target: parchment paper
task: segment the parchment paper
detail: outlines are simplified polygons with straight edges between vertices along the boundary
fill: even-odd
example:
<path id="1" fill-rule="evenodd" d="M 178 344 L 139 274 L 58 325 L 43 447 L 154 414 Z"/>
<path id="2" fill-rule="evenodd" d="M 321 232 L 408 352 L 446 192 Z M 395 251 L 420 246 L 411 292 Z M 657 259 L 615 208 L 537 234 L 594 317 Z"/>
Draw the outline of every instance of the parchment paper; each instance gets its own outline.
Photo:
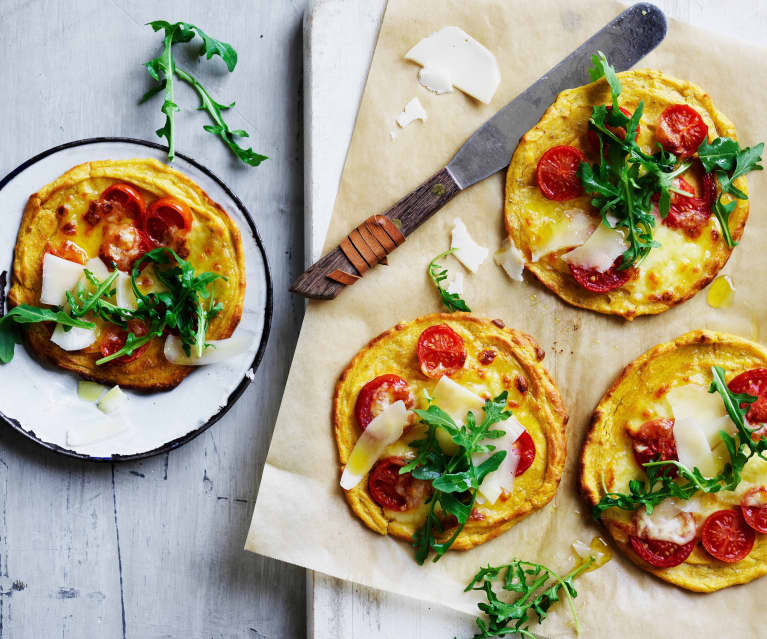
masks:
<path id="1" fill-rule="evenodd" d="M 338 374 L 363 344 L 398 321 L 441 310 L 438 297 L 424 270 L 430 258 L 447 248 L 454 217 L 461 216 L 475 240 L 495 252 L 504 237 L 502 211 L 504 175 L 500 173 L 460 194 L 389 257 L 390 266 L 379 266 L 335 300 L 309 303 L 272 442 L 245 548 L 348 580 L 476 613 L 475 600 L 461 590 L 480 565 L 503 563 L 514 557 L 543 562 L 564 572 L 572 563 L 570 545 L 576 538 L 588 542 L 600 531 L 577 494 L 577 458 L 591 411 L 621 367 L 650 347 L 694 328 L 714 328 L 758 339 L 765 326 L 764 272 L 767 265 L 764 212 L 767 187 L 763 173 L 750 175 L 751 213 L 744 237 L 723 272 L 732 275 L 737 290 L 732 308 L 716 310 L 707 305 L 705 292 L 662 315 L 628 322 L 569 307 L 526 275 L 524 283 L 511 282 L 490 257 L 474 276 L 465 272 L 465 297 L 473 311 L 531 333 L 547 351 L 545 363 L 557 382 L 570 415 L 567 466 L 555 501 L 496 539 L 470 551 L 449 553 L 438 564 L 416 565 L 410 545 L 372 533 L 351 514 L 338 486 L 338 460 L 330 424 L 331 399 Z M 484 121 L 624 8 L 613 3 L 487 0 L 390 0 L 367 82 L 326 243 L 326 251 L 370 213 L 382 211 L 446 164 L 465 139 Z M 606 566 L 579 579 L 577 603 L 584 637 L 680 636 L 691 629 L 697 637 L 760 636 L 767 580 L 706 595 L 692 594 L 651 577 L 617 554 Z M 740 139 L 751 145 L 767 139 L 767 84 L 763 81 L 766 52 L 671 20 L 667 40 L 640 64 L 697 82 L 711 94 L 717 106 L 736 123 Z M 460 93 L 434 96 L 417 84 L 417 68 L 401 56 L 421 38 L 446 25 L 458 25 L 496 53 L 502 72 L 502 83 L 491 104 L 482 105 Z M 402 107 L 416 95 L 428 111 L 428 122 L 412 124 L 392 140 L 389 134 Z M 560 606 L 539 630 L 552 638 L 575 634 L 565 606 Z M 453 270 L 463 268 L 451 257 L 447 264 Z"/>

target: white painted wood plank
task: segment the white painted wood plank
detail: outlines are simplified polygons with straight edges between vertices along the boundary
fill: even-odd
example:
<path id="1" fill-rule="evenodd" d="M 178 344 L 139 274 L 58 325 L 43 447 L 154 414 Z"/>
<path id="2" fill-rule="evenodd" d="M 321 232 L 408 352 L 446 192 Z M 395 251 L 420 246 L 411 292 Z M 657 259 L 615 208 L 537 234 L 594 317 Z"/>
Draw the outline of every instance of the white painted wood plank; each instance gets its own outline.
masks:
<path id="1" fill-rule="evenodd" d="M 358 61 L 371 59 L 377 33 L 367 33 L 367 39 L 355 38 L 341 49 L 335 44 L 356 16 L 349 0 L 318 0 L 313 17 L 305 22 L 305 41 L 312 43 L 305 47 L 306 127 L 306 164 L 322 169 L 306 170 L 307 226 L 307 265 L 319 258 L 342 170 L 368 65 L 360 71 Z M 372 639 L 407 636 L 417 639 L 430 637 L 471 636 L 473 621 L 465 615 L 392 594 L 376 591 L 314 572 L 307 582 L 308 636 L 320 639 L 339 637 L 364 637 Z M 670 17 L 762 45 L 767 27 L 767 7 L 756 0 L 736 0 L 729 2 L 714 0 L 653 0 Z M 355 106 L 350 116 L 347 104 L 344 108 L 345 119 L 333 115 L 339 112 L 334 99 L 341 96 Z M 369 4 L 381 12 L 385 6 L 385 0 L 369 0 Z"/>

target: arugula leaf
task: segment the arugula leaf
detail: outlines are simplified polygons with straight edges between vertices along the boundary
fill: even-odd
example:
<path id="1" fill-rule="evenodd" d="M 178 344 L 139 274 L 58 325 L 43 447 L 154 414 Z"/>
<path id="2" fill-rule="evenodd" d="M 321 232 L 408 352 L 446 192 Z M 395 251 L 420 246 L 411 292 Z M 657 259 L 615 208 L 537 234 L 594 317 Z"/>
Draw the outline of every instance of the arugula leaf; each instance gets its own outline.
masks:
<path id="1" fill-rule="evenodd" d="M 433 258 L 428 265 L 427 272 L 431 280 L 435 285 L 440 293 L 441 301 L 450 312 L 462 311 L 470 313 L 470 309 L 467 304 L 458 293 L 449 293 L 441 284 L 446 280 L 448 276 L 447 268 L 439 265 L 437 261 L 455 252 L 458 249 L 452 248 Z"/>
<path id="2" fill-rule="evenodd" d="M 228 105 L 216 102 L 198 80 L 185 71 L 176 66 L 172 48 L 174 44 L 189 42 L 197 35 L 203 40 L 200 55 L 209 60 L 217 54 L 223 60 L 229 72 L 233 71 L 237 63 L 237 53 L 231 45 L 210 36 L 197 26 L 186 22 L 169 23 L 163 20 L 156 20 L 147 24 L 156 32 L 163 29 L 164 33 L 162 54 L 145 63 L 146 69 L 157 84 L 148 90 L 141 98 L 139 104 L 144 103 L 158 93 L 165 91 L 165 97 L 161 110 L 166 117 L 164 125 L 155 132 L 160 137 L 165 137 L 168 142 L 168 160 L 172 162 L 175 155 L 175 130 L 174 113 L 180 110 L 174 99 L 174 78 L 177 77 L 192 86 L 200 97 L 201 103 L 199 110 L 206 110 L 215 124 L 202 127 L 207 131 L 219 137 L 241 161 L 251 166 L 257 166 L 268 157 L 257 153 L 250 148 L 246 149 L 237 144 L 235 137 L 248 137 L 247 131 L 239 130 L 231 130 L 223 118 L 222 111 L 234 106 L 234 102 Z"/>
<path id="3" fill-rule="evenodd" d="M 481 618 L 475 620 L 479 630 L 474 639 L 505 636 L 517 633 L 521 636 L 536 639 L 529 626 L 531 610 L 540 624 L 547 616 L 552 605 L 559 601 L 561 591 L 567 597 L 577 634 L 578 630 L 578 620 L 572 601 L 578 594 L 573 582 L 578 576 L 591 567 L 595 560 L 592 556 L 577 566 L 563 577 L 558 576 L 554 571 L 541 564 L 514 559 L 507 565 L 482 567 L 463 591 L 484 591 L 487 601 L 478 603 L 478 608 L 487 615 L 487 621 Z M 502 590 L 519 594 L 517 599 L 510 602 L 502 601 L 494 589 L 493 585 L 499 578 L 502 582 Z"/>
<path id="4" fill-rule="evenodd" d="M 595 519 L 600 519 L 603 511 L 615 507 L 632 512 L 643 505 L 648 513 L 667 498 L 689 499 L 698 492 L 715 493 L 723 490 L 734 491 L 740 483 L 743 469 L 748 461 L 755 455 L 767 461 L 767 436 L 754 441 L 752 436 L 756 430 L 746 426 L 745 417 L 749 406 L 757 397 L 745 394 L 736 394 L 730 391 L 726 383 L 724 369 L 715 365 L 712 369 L 712 382 L 709 389 L 710 393 L 719 393 L 728 414 L 736 427 L 736 438 L 721 430 L 719 434 L 727 449 L 730 459 L 719 474 L 713 477 L 705 477 L 697 467 L 690 469 L 677 461 L 657 461 L 644 464 L 647 480 L 630 480 L 628 486 L 628 493 L 614 493 L 606 491 L 600 502 L 593 507 L 592 512 Z M 664 472 L 664 466 L 675 466 L 678 470 L 678 480 L 673 479 Z"/>
<path id="5" fill-rule="evenodd" d="M 507 394 L 505 391 L 493 399 L 487 400 L 484 407 L 484 419 L 477 425 L 473 412 L 468 412 L 464 425 L 458 426 L 451 417 L 436 405 L 431 403 L 427 409 L 418 409 L 414 411 L 427 427 L 426 438 L 409 443 L 417 452 L 416 457 L 400 469 L 400 475 L 411 471 L 414 478 L 431 481 L 433 490 L 425 523 L 415 534 L 413 540 L 416 561 L 422 565 L 431 551 L 435 552 L 433 561 L 438 561 L 457 539 L 464 527 L 473 509 L 480 484 L 488 474 L 498 468 L 507 454 L 505 450 L 496 451 L 494 446 L 482 442 L 486 439 L 496 439 L 505 435 L 504 431 L 492 430 L 492 426 L 510 417 L 512 413 L 506 409 Z M 437 436 L 438 429 L 445 431 L 458 448 L 454 455 L 446 455 L 440 446 Z M 453 534 L 444 541 L 443 515 L 452 515 L 458 521 Z M 480 452 L 493 453 L 477 466 L 474 462 L 473 455 Z"/>
<path id="6" fill-rule="evenodd" d="M 610 88 L 615 112 L 620 113 L 618 106 L 617 99 L 621 92 L 621 86 L 614 67 L 609 64 L 603 51 L 599 51 L 592 55 L 592 59 L 593 67 L 588 70 L 589 75 L 592 82 L 604 76 Z"/>

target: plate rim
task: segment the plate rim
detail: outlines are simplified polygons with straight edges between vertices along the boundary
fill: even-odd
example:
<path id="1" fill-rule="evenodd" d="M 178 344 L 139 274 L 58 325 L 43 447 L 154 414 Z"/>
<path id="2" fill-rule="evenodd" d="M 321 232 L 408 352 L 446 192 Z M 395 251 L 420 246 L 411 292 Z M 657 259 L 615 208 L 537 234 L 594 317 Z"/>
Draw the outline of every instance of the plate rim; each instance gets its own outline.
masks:
<path id="1" fill-rule="evenodd" d="M 270 333 L 273 316 L 273 283 L 267 255 L 260 234 L 248 209 L 239 198 L 218 175 L 205 166 L 184 153 L 176 152 L 176 156 L 189 163 L 215 182 L 235 204 L 244 217 L 263 259 L 266 284 L 263 329 L 259 345 L 253 360 L 237 386 L 229 395 L 225 404 L 201 425 L 185 434 L 148 451 L 126 455 L 117 454 L 106 457 L 101 457 L 84 454 L 44 440 L 38 437 L 33 430 L 26 430 L 19 421 L 0 412 L 0 420 L 36 444 L 50 451 L 70 458 L 99 463 L 133 461 L 148 458 L 177 449 L 206 431 L 224 416 L 238 400 L 252 381 L 248 374 L 255 374 L 264 356 Z M 91 144 L 106 143 L 129 143 L 167 152 L 169 147 L 154 142 L 137 138 L 117 136 L 101 136 L 74 140 L 51 147 L 29 158 L 5 175 L 0 181 L 0 191 L 19 174 L 46 157 L 67 149 Z"/>

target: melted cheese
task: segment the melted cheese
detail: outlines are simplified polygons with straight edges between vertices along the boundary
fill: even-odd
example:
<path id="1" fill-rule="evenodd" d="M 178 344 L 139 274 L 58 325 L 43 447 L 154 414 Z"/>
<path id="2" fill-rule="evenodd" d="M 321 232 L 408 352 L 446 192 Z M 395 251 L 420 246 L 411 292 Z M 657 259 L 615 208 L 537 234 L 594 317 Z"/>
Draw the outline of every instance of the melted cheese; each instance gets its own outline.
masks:
<path id="1" fill-rule="evenodd" d="M 666 396 L 676 420 L 683 419 L 692 419 L 702 431 L 710 447 L 714 448 L 723 442 L 718 434 L 722 430 L 733 435 L 736 429 L 734 424 L 727 414 L 719 393 L 709 393 L 706 387 L 695 384 L 688 384 L 671 389 Z"/>
<path id="2" fill-rule="evenodd" d="M 358 484 L 380 457 L 386 447 L 398 440 L 408 422 L 409 412 L 401 399 L 388 406 L 377 416 L 370 423 L 360 436 L 351 453 L 341 478 L 340 484 L 343 489 L 350 490 Z"/>
<path id="3" fill-rule="evenodd" d="M 484 261 L 489 253 L 488 249 L 479 245 L 471 238 L 465 225 L 460 218 L 455 218 L 452 234 L 451 248 L 455 249 L 454 256 L 469 270 L 474 274 Z"/>
<path id="4" fill-rule="evenodd" d="M 597 223 L 595 219 L 580 209 L 566 209 L 554 219 L 541 226 L 534 237 L 535 241 L 531 248 L 531 261 L 536 262 L 542 257 L 564 248 L 578 247 L 584 243 L 593 233 Z"/>
<path id="5" fill-rule="evenodd" d="M 674 499 L 666 499 L 653 510 L 652 514 L 648 515 L 645 508 L 641 507 L 636 511 L 635 522 L 637 536 L 641 538 L 672 542 L 678 544 L 685 544 L 693 540 L 696 536 L 697 531 L 693 515 L 682 510 L 678 502 Z"/>
<path id="6" fill-rule="evenodd" d="M 600 222 L 596 229 L 582 245 L 562 256 L 563 260 L 568 263 L 589 270 L 594 269 L 600 272 L 605 272 L 610 268 L 617 258 L 623 254 L 628 247 L 625 237 L 624 231 L 608 227 Z"/>

